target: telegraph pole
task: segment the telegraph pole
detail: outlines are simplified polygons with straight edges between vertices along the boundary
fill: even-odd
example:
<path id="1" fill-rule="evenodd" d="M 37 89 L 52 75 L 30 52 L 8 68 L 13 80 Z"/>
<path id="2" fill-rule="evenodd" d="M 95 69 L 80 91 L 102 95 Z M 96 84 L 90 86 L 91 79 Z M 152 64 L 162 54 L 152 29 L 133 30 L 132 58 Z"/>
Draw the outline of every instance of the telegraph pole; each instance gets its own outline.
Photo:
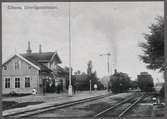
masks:
<path id="1" fill-rule="evenodd" d="M 100 56 L 107 56 L 107 70 L 109 76 L 110 73 L 109 60 L 109 59 L 111 55 L 110 53 L 105 53 L 107 54 L 100 54 Z"/>
<path id="2" fill-rule="evenodd" d="M 100 56 L 107 56 L 107 67 L 108 77 L 107 86 L 107 90 L 109 90 L 108 81 L 109 81 L 110 71 L 109 58 L 110 60 L 111 53 L 107 53 L 105 54 L 100 54 Z"/>
<path id="3" fill-rule="evenodd" d="M 90 94 L 92 92 L 91 83 L 91 79 L 89 80 L 90 86 Z"/>
<path id="4" fill-rule="evenodd" d="M 71 78 L 72 72 L 71 69 L 72 71 L 71 66 L 71 31 L 70 18 L 70 13 L 71 11 L 70 10 L 71 4 L 69 0 L 69 83 L 68 92 L 68 96 L 72 96 L 72 91 Z"/>

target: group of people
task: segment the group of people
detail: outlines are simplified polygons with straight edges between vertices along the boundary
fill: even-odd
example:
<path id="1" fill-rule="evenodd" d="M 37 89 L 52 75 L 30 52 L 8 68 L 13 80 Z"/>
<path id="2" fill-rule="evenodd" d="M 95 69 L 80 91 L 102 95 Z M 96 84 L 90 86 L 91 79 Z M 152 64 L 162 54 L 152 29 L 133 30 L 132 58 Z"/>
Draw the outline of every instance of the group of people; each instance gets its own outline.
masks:
<path id="1" fill-rule="evenodd" d="M 37 90 L 35 88 L 32 90 L 32 94 L 35 95 L 37 94 Z M 73 86 L 73 90 L 74 94 L 76 93 L 77 89 L 77 87 L 75 86 Z M 60 93 L 61 89 L 58 85 L 57 87 L 57 91 L 55 92 Z M 97 88 L 97 84 L 94 84 L 94 89 L 96 92 Z"/>

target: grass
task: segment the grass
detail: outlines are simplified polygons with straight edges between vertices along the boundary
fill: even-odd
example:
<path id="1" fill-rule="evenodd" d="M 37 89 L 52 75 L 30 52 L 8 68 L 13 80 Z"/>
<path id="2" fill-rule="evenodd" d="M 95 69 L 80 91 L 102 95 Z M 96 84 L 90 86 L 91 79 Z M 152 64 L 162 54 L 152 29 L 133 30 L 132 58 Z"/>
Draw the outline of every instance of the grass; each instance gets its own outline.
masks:
<path id="1" fill-rule="evenodd" d="M 20 103 L 13 101 L 2 101 L 2 109 L 5 110 L 16 108 L 26 107 L 26 106 L 30 105 L 34 105 L 44 103 L 42 102 L 28 102 Z"/>
<path id="2" fill-rule="evenodd" d="M 33 94 L 20 94 L 16 93 L 14 94 L 3 94 L 2 97 L 21 97 L 31 95 Z"/>

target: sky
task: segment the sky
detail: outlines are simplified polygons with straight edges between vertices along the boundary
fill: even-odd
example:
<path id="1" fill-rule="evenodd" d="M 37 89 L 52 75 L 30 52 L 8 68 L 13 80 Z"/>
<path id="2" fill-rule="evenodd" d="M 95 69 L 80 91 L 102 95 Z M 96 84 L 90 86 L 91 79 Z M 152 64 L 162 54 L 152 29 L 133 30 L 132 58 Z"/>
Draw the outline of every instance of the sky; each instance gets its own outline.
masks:
<path id="1" fill-rule="evenodd" d="M 107 70 L 107 56 L 99 56 L 102 54 L 111 53 L 109 62 L 110 66 L 110 74 L 114 72 L 114 68 L 118 70 L 118 72 L 123 72 L 128 73 L 132 80 L 136 79 L 137 75 L 144 71 L 149 72 L 153 76 L 155 83 L 157 78 L 161 81 L 163 81 L 163 77 L 161 73 L 157 73 L 159 72 L 146 69 L 146 65 L 140 60 L 139 55 L 143 54 L 142 50 L 139 46 L 139 42 L 145 42 L 143 33 L 150 33 L 148 28 L 151 24 L 156 22 L 155 18 L 158 16 L 163 16 L 164 12 L 164 2 L 72 2 L 70 5 L 70 23 L 71 45 L 72 46 L 71 53 L 72 55 L 71 59 L 72 67 L 74 71 L 80 70 L 82 72 L 86 72 L 87 68 L 87 64 L 90 59 L 93 64 L 93 71 L 96 71 L 98 77 L 102 77 L 108 75 Z M 32 52 L 39 52 L 39 44 L 43 45 L 42 46 L 42 52 L 57 51 L 62 61 L 61 67 L 69 66 L 69 3 L 58 2 L 50 3 L 37 3 L 3 3 L 2 6 L 2 58 L 3 62 L 16 53 L 25 53 L 27 49 L 27 45 L 29 40 L 31 42 L 31 46 Z M 34 7 L 41 7 L 40 9 L 34 9 Z M 46 9 L 42 8 L 42 7 L 47 7 Z"/>

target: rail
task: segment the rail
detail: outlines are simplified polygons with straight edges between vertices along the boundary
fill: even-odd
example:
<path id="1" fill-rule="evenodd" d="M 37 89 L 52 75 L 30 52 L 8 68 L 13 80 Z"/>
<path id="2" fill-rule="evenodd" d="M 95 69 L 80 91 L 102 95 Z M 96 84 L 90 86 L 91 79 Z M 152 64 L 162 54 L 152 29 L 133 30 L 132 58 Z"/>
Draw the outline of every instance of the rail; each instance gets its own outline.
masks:
<path id="1" fill-rule="evenodd" d="M 72 101 L 61 104 L 51 106 L 42 108 L 41 109 L 27 110 L 29 111 L 20 112 L 12 114 L 3 115 L 3 117 L 27 117 L 40 113 L 53 110 L 56 109 L 67 107 L 78 104 L 92 101 L 104 98 L 108 96 L 110 96 L 113 94 L 103 94 L 105 95 L 95 96 L 97 97 L 92 97 L 88 98 L 75 101 Z"/>
<path id="2" fill-rule="evenodd" d="M 122 117 L 123 116 L 133 107 L 139 102 L 143 99 L 144 95 L 144 94 L 141 95 L 138 97 L 137 98 L 138 99 L 136 100 L 133 99 L 136 99 L 136 98 L 135 96 L 132 96 L 128 98 L 123 100 L 124 101 L 119 102 L 116 104 L 100 112 L 99 112 L 95 115 L 93 116 L 95 117 L 99 117 L 108 112 L 109 111 L 113 110 L 121 106 L 122 105 L 127 103 L 132 100 L 134 100 L 133 104 L 132 102 L 132 104 L 126 108 L 124 108 L 126 109 L 122 111 L 118 116 L 118 117 Z"/>

